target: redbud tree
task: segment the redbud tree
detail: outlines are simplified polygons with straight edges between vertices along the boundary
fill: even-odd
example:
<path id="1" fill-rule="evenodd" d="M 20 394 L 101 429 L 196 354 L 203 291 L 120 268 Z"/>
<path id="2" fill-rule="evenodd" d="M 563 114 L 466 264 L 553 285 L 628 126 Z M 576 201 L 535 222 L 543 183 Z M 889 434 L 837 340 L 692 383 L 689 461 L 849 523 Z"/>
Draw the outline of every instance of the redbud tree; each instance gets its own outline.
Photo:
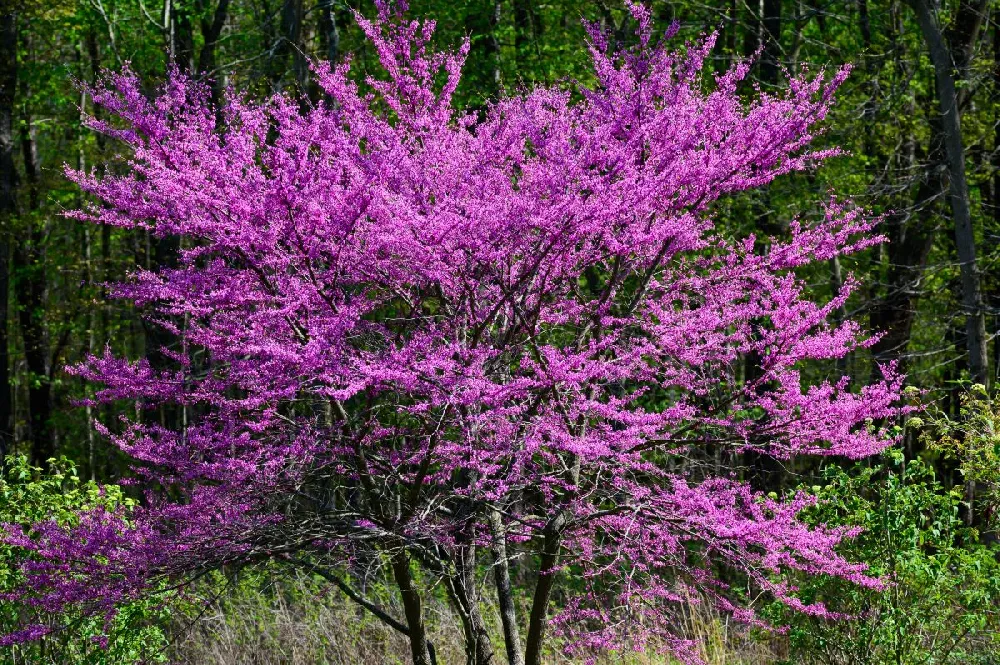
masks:
<path id="1" fill-rule="evenodd" d="M 475 114 L 452 104 L 469 42 L 450 52 L 432 48 L 433 22 L 414 22 L 382 4 L 376 19 L 357 17 L 384 70 L 358 84 L 347 64 L 315 66 L 324 100 L 313 105 L 281 95 L 260 103 L 238 97 L 216 112 L 207 89 L 176 73 L 151 101 L 130 72 L 113 74 L 91 94 L 108 113 L 89 125 L 128 146 L 125 174 L 69 172 L 95 203 L 75 215 L 84 220 L 183 239 L 177 266 L 135 271 L 113 294 L 145 309 L 176 341 L 161 352 L 169 363 L 93 356 L 74 371 L 97 384 L 96 402 L 136 405 L 97 429 L 129 456 L 146 498 L 130 512 L 100 508 L 81 513 L 71 526 L 8 527 L 6 542 L 24 549 L 27 585 L 10 595 L 33 620 L 6 642 L 36 638 L 52 628 L 43 616 L 112 616 L 121 605 L 219 568 L 274 563 L 317 571 L 409 639 L 415 665 L 434 663 L 422 606 L 432 589 L 443 589 L 460 619 L 469 662 L 540 665 L 548 633 L 585 656 L 599 649 L 663 649 L 693 663 L 697 651 L 676 629 L 683 604 L 699 598 L 746 622 L 759 621 L 745 598 L 765 596 L 818 616 L 833 613 L 797 599 L 790 575 L 833 575 L 874 587 L 883 583 L 835 552 L 848 530 L 807 526 L 796 516 L 813 501 L 804 495 L 769 498 L 732 474 L 697 464 L 707 450 L 788 459 L 805 454 L 863 458 L 893 443 L 887 424 L 899 413 L 900 376 L 888 366 L 881 381 L 852 390 L 846 379 L 808 382 L 800 371 L 873 343 L 856 323 L 835 318 L 855 284 L 850 280 L 825 303 L 812 300 L 801 269 L 877 243 L 871 218 L 847 202 L 829 199 L 815 222 L 793 221 L 785 239 L 728 239 L 712 222 L 717 201 L 838 154 L 809 147 L 846 73 L 792 76 L 781 92 L 740 95 L 750 62 L 713 77 L 703 71 L 712 36 L 672 50 L 653 38 L 648 10 L 631 6 L 637 30 L 633 46 L 611 46 L 598 26 L 588 26 L 594 85 L 542 87 L 503 97 Z M 380 566 L 397 592 L 396 610 L 379 607 L 354 588 L 345 570 Z M 177 428 L 164 428 L 150 414 L 166 406 L 183 415 Z"/>

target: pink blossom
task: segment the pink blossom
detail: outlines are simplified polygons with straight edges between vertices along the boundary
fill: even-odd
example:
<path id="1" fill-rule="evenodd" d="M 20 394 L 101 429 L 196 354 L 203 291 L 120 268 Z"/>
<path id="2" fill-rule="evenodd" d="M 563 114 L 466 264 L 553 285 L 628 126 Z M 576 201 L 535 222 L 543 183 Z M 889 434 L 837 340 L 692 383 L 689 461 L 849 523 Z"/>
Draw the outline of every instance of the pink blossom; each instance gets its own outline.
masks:
<path id="1" fill-rule="evenodd" d="M 6 542 L 33 552 L 21 569 L 30 581 L 17 599 L 44 612 L 106 612 L 169 581 L 176 583 L 222 565 L 244 565 L 288 555 L 345 563 L 364 552 L 448 552 L 493 542 L 486 515 L 500 511 L 509 548 L 526 552 L 531 566 L 544 538 L 559 538 L 559 574 L 578 577 L 590 591 L 570 599 L 553 621 L 580 648 L 639 648 L 664 644 L 689 663 L 697 657 L 692 645 L 675 634 L 674 610 L 697 594 L 746 622 L 758 620 L 715 575 L 720 566 L 802 611 L 828 617 L 822 605 L 803 605 L 782 577 L 789 571 L 838 576 L 872 587 L 883 583 L 835 552 L 849 531 L 805 525 L 797 515 L 813 501 L 803 494 L 776 501 L 697 462 L 716 449 L 728 459 L 748 450 L 784 459 L 799 455 L 872 456 L 894 442 L 886 424 L 898 415 L 902 376 L 885 366 L 883 380 L 856 390 L 844 380 L 806 383 L 802 367 L 839 358 L 874 341 L 855 323 L 832 320 L 856 282 L 828 302 L 817 302 L 796 269 L 872 246 L 874 220 L 845 200 L 829 199 L 822 219 L 793 223 L 791 236 L 757 253 L 752 239 L 732 241 L 714 227 L 715 202 L 838 154 L 809 148 L 847 71 L 791 78 L 784 92 L 738 95 L 746 62 L 712 80 L 702 72 L 714 36 L 674 52 L 651 38 L 648 10 L 637 6 L 639 46 L 611 53 L 598 27 L 589 27 L 596 86 L 569 91 L 545 87 L 498 99 L 480 117 L 455 108 L 452 98 L 469 44 L 438 53 L 429 46 L 434 23 L 407 21 L 382 6 L 378 18 L 357 17 L 384 68 L 362 94 L 347 64 L 317 66 L 317 79 L 329 100 L 302 110 L 296 100 L 280 96 L 258 103 L 236 96 L 217 120 L 205 88 L 176 72 L 152 101 L 129 70 L 109 75 L 92 97 L 118 119 L 89 123 L 127 146 L 130 169 L 123 175 L 68 174 L 96 203 L 75 214 L 79 219 L 188 238 L 176 268 L 138 269 L 114 294 L 139 305 L 177 337 L 167 369 L 101 354 L 74 371 L 101 386 L 96 401 L 183 408 L 192 418 L 184 431 L 170 431 L 139 417 L 99 430 L 131 458 L 148 499 L 132 512 L 85 511 L 72 528 L 41 522 L 29 532 L 8 526 Z M 739 379 L 748 354 L 760 358 L 758 379 Z M 37 638 L 31 628 L 6 641 Z M 671 464 L 688 457 L 683 474 Z"/>

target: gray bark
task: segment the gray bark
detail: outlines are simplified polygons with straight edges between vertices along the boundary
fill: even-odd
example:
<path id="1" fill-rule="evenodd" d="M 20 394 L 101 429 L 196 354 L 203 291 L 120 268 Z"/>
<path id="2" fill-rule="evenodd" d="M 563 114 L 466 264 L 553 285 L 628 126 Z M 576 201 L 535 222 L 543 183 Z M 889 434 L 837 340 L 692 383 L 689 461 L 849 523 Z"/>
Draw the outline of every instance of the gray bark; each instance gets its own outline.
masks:
<path id="1" fill-rule="evenodd" d="M 509 665 L 524 665 L 519 627 L 517 622 L 516 609 L 514 604 L 506 546 L 506 535 L 499 511 L 492 510 L 489 517 L 493 540 L 492 552 L 494 561 L 493 570 L 501 621 L 503 629 L 506 653 Z"/>
<path id="2" fill-rule="evenodd" d="M 949 190 L 956 245 L 960 264 L 963 309 L 966 317 L 966 341 L 971 381 L 986 384 L 988 371 L 987 341 L 980 278 L 977 266 L 975 238 L 973 230 L 968 187 L 965 170 L 965 151 L 962 137 L 959 101 L 956 89 L 952 55 L 946 44 L 934 11 L 926 0 L 910 0 L 928 48 L 934 70 L 942 123 L 941 128 L 949 180 Z"/>
<path id="3" fill-rule="evenodd" d="M 457 570 L 456 590 L 460 597 L 457 599 L 462 606 L 466 636 L 467 660 L 470 665 L 492 665 L 496 662 L 493 647 L 485 621 L 480 610 L 478 589 L 476 583 L 476 547 L 472 543 L 459 546 L 455 562 Z"/>

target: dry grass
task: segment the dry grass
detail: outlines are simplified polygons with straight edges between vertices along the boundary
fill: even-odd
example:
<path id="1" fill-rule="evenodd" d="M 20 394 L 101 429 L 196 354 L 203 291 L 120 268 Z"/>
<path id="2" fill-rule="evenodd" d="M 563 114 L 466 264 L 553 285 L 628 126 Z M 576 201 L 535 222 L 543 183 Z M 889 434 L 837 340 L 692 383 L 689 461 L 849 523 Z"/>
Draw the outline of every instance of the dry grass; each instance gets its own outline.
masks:
<path id="1" fill-rule="evenodd" d="M 782 657 L 787 657 L 787 647 L 784 640 L 774 639 L 765 642 L 749 635 L 745 627 L 732 621 L 729 617 L 721 614 L 708 604 L 699 602 L 690 604 L 686 607 L 684 633 L 701 644 L 701 656 L 708 665 L 770 665 Z"/>
<path id="2" fill-rule="evenodd" d="M 174 626 L 170 661 L 188 665 L 406 665 L 409 661 L 408 643 L 404 637 L 388 628 L 346 599 L 335 589 L 319 585 L 313 580 L 301 577 L 280 581 L 256 594 L 245 587 L 210 604 L 205 612 Z M 773 665 L 782 654 L 780 640 L 767 644 L 751 638 L 743 630 L 705 604 L 690 604 L 684 615 L 683 633 L 702 644 L 702 657 L 708 665 Z M 426 605 L 429 636 L 435 644 L 440 665 L 465 664 L 459 619 L 443 601 L 431 598 Z M 602 665 L 671 665 L 672 659 L 654 654 L 602 654 L 596 661 Z M 568 665 L 582 662 L 583 658 L 569 658 L 556 649 L 545 662 L 552 665 Z M 387 598 L 382 605 L 399 617 L 402 613 Z M 498 626 L 492 626 L 497 634 L 496 645 L 501 645 Z M 487 611 L 486 616 L 496 616 L 495 612 Z"/>
<path id="3" fill-rule="evenodd" d="M 772 665 L 787 657 L 787 641 L 777 636 L 767 641 L 751 635 L 743 625 L 716 611 L 709 602 L 691 602 L 685 606 L 678 631 L 686 638 L 695 640 L 699 646 L 699 654 L 706 665 Z M 653 653 L 608 653 L 596 655 L 596 665 L 679 665 L 673 658 Z M 551 661 L 552 665 L 578 665 L 582 659 L 556 658 Z"/>
<path id="4" fill-rule="evenodd" d="M 404 665 L 409 662 L 409 645 L 405 637 L 392 630 L 347 599 L 334 588 L 318 584 L 314 580 L 301 576 L 292 579 L 282 578 L 256 594 L 252 588 L 242 587 L 209 604 L 204 612 L 177 622 L 172 628 L 173 641 L 169 654 L 170 661 L 188 665 Z M 446 605 L 432 600 L 427 607 L 429 636 L 436 646 L 439 664 L 466 662 L 459 638 L 459 622 Z M 395 615 L 402 616 L 401 610 L 387 601 L 382 605 Z"/>

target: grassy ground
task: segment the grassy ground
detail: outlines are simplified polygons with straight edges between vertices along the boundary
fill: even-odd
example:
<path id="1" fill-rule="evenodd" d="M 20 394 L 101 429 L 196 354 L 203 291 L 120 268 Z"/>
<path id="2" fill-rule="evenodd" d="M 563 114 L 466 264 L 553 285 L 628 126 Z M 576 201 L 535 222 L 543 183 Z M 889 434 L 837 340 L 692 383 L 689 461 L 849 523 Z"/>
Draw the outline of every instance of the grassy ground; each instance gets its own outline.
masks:
<path id="1" fill-rule="evenodd" d="M 241 582 L 210 604 L 207 610 L 177 622 L 172 631 L 171 661 L 192 665 L 403 665 L 409 661 L 407 640 L 349 602 L 338 591 L 303 576 L 273 586 Z M 703 659 L 710 665 L 771 665 L 784 656 L 780 639 L 765 643 L 755 640 L 703 605 L 692 605 L 684 618 L 683 633 L 701 642 Z M 432 599 L 427 606 L 429 637 L 434 642 L 440 665 L 465 663 L 459 620 L 445 603 Z M 672 665 L 669 657 L 652 654 L 606 654 L 596 661 L 602 665 Z M 562 654 L 557 643 L 545 661 L 554 665 L 569 665 L 586 659 Z M 380 600 L 384 607 L 392 607 L 388 598 Z M 499 625 L 493 627 L 499 637 Z"/>

